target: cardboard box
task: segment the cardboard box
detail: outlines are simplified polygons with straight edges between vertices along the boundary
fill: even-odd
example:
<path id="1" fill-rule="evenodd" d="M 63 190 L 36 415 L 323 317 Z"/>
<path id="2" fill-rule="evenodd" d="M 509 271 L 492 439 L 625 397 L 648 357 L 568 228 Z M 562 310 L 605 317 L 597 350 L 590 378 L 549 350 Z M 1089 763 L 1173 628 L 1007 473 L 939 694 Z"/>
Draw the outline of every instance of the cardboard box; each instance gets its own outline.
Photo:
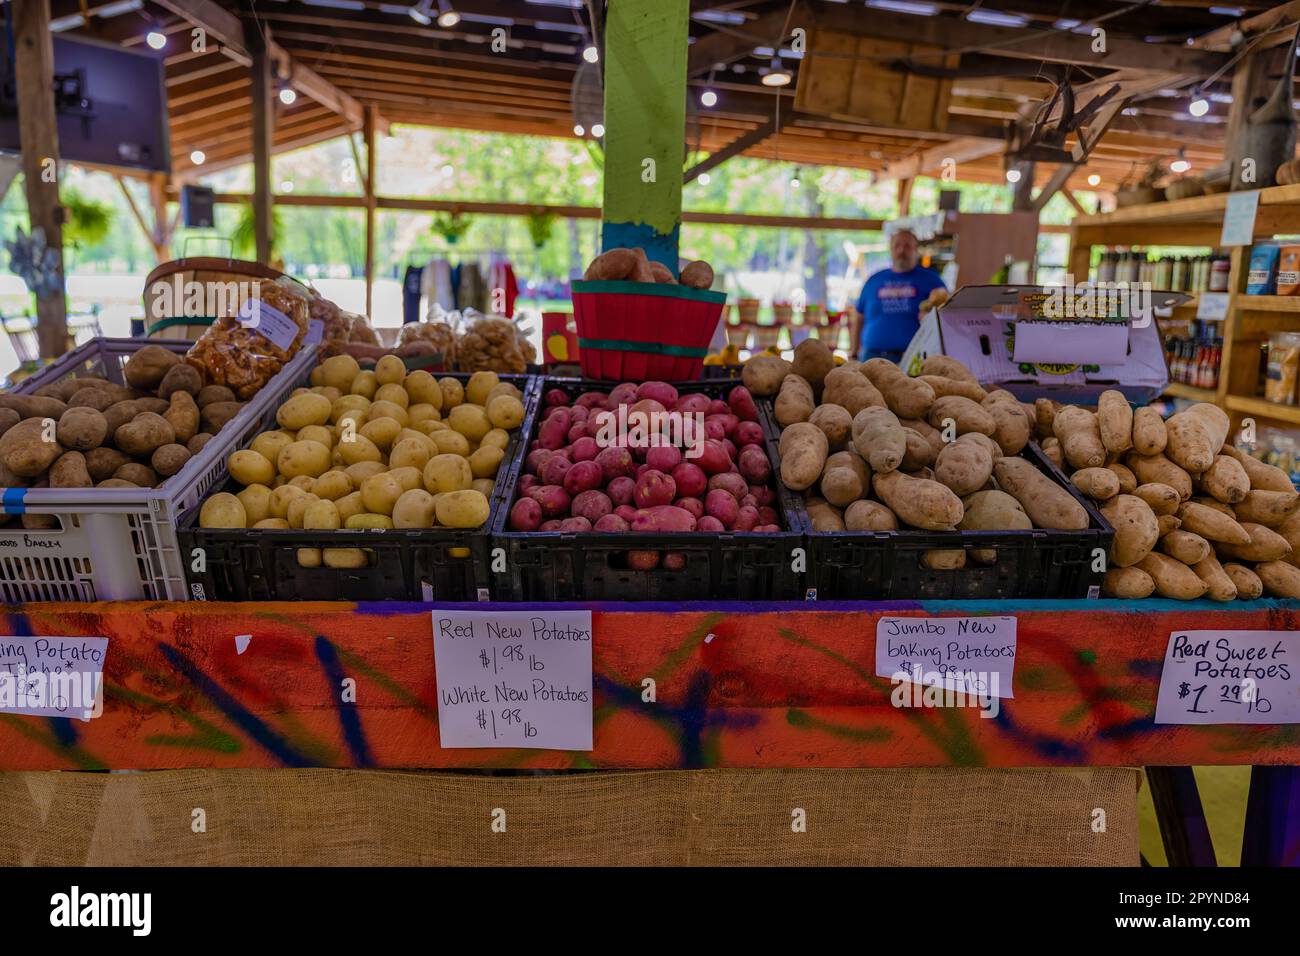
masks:
<path id="1" fill-rule="evenodd" d="M 1187 294 L 1122 287 L 1100 289 L 1029 286 L 969 286 L 961 288 L 944 306 L 925 315 L 900 364 L 910 374 L 916 374 L 927 355 L 944 353 L 965 363 L 983 385 L 1006 388 L 1023 402 L 1045 397 L 1066 403 L 1094 404 L 1102 391 L 1118 388 L 1132 403 L 1147 403 L 1162 394 L 1168 382 L 1163 346 L 1153 313 L 1190 301 Z"/>

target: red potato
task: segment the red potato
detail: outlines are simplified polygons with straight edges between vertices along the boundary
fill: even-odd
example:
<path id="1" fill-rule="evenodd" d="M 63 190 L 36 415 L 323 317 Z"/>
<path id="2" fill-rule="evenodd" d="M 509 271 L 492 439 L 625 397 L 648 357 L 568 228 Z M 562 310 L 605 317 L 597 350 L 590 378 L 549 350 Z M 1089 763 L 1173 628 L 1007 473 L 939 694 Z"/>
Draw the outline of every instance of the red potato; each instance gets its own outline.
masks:
<path id="1" fill-rule="evenodd" d="M 577 399 L 574 406 L 592 409 L 602 409 L 606 407 L 609 397 L 607 393 L 596 391 L 584 392 Z"/>
<path id="2" fill-rule="evenodd" d="M 603 475 L 601 467 L 595 461 L 584 461 L 573 464 L 564 475 L 562 483 L 566 491 L 571 495 L 599 488 L 603 483 Z"/>
<path id="3" fill-rule="evenodd" d="M 756 499 L 757 503 L 760 507 L 770 505 L 775 502 L 776 496 L 775 491 L 768 485 L 749 485 L 749 493 Z"/>
<path id="4" fill-rule="evenodd" d="M 734 463 L 738 455 L 738 450 L 736 445 L 728 438 L 723 440 L 722 444 L 730 460 Z M 732 464 L 732 471 L 736 467 Z"/>
<path id="5" fill-rule="evenodd" d="M 574 406 L 570 408 L 571 422 L 585 424 L 591 413 L 590 409 L 584 406 Z"/>
<path id="6" fill-rule="evenodd" d="M 627 411 L 629 428 L 635 420 L 632 416 L 645 415 L 664 415 L 667 411 L 666 406 L 657 400 L 647 398 L 636 401 Z"/>
<path id="7" fill-rule="evenodd" d="M 586 436 L 585 424 L 580 422 L 576 422 L 571 425 L 567 434 L 567 441 L 571 444 Z"/>
<path id="8" fill-rule="evenodd" d="M 703 446 L 702 453 L 695 461 L 707 474 L 714 475 L 730 471 L 732 467 L 732 459 L 725 446 L 718 442 L 706 439 Z"/>
<path id="9" fill-rule="evenodd" d="M 633 500 L 634 496 L 635 482 L 630 476 L 620 475 L 609 482 L 606 488 L 606 492 L 615 505 L 629 505 Z"/>
<path id="10" fill-rule="evenodd" d="M 726 530 L 725 526 L 716 518 L 710 515 L 706 515 L 697 521 L 697 530 L 708 532 L 722 532 Z"/>
<path id="11" fill-rule="evenodd" d="M 708 491 L 704 505 L 706 514 L 720 521 L 725 528 L 732 528 L 739 515 L 740 509 L 737 499 L 729 492 L 720 488 Z"/>
<path id="12" fill-rule="evenodd" d="M 598 532 L 625 532 L 630 530 L 630 525 L 628 521 L 616 514 L 610 513 L 600 518 L 592 528 Z"/>
<path id="13" fill-rule="evenodd" d="M 671 470 L 671 476 L 676 484 L 680 496 L 697 497 L 703 495 L 708 485 L 708 478 L 700 467 L 693 463 L 684 461 L 676 466 Z"/>
<path id="14" fill-rule="evenodd" d="M 584 435 L 573 441 L 569 449 L 571 459 L 575 462 L 596 460 L 600 449 L 594 438 Z"/>
<path id="15" fill-rule="evenodd" d="M 739 418 L 733 414 L 712 415 L 706 416 L 705 422 L 707 434 L 710 421 L 716 421 L 721 423 L 723 427 L 723 437 L 730 437 L 740 422 Z M 711 434 L 706 437 L 714 437 Z"/>
<path id="16" fill-rule="evenodd" d="M 620 517 L 624 520 L 630 523 L 635 516 L 637 510 L 633 505 L 627 504 L 620 504 L 615 509 L 614 514 Z"/>
<path id="17" fill-rule="evenodd" d="M 745 446 L 739 457 L 738 462 L 739 473 L 751 484 L 762 484 L 768 481 L 771 475 L 771 465 L 764 449 L 754 445 Z"/>
<path id="18" fill-rule="evenodd" d="M 653 470 L 650 465 L 642 463 L 644 464 L 639 464 L 634 473 L 634 478 L 638 479 L 648 471 Z"/>
<path id="19" fill-rule="evenodd" d="M 605 407 L 612 410 L 623 404 L 630 404 L 636 400 L 637 385 L 633 383 L 622 383 L 612 389 L 605 403 Z"/>
<path id="20" fill-rule="evenodd" d="M 594 489 L 582 490 L 573 498 L 570 511 L 574 517 L 583 517 L 594 524 L 601 518 L 612 513 L 614 508 L 612 500 L 605 492 Z"/>
<path id="21" fill-rule="evenodd" d="M 520 496 L 525 495 L 530 488 L 540 485 L 541 483 L 537 476 L 530 474 L 525 474 L 520 477 L 518 482 L 517 491 Z"/>
<path id="22" fill-rule="evenodd" d="M 742 448 L 751 445 L 761 445 L 764 440 L 762 429 L 758 422 L 742 421 L 738 425 L 730 437 L 732 441 Z"/>
<path id="23" fill-rule="evenodd" d="M 532 498 L 524 497 L 516 501 L 510 512 L 510 526 L 512 530 L 527 532 L 538 530 L 542 521 L 542 512 L 540 504 Z"/>
<path id="24" fill-rule="evenodd" d="M 564 455 L 557 453 L 547 458 L 539 471 L 538 475 L 543 485 L 563 485 L 567 473 L 572 465 Z"/>
<path id="25" fill-rule="evenodd" d="M 607 483 L 620 476 L 628 476 L 632 475 L 636 467 L 631 453 L 627 448 L 619 446 L 611 446 L 602 449 L 596 456 L 595 461 L 601 466 L 604 479 Z"/>
<path id="26" fill-rule="evenodd" d="M 569 495 L 562 486 L 548 484 L 529 489 L 528 496 L 538 502 L 545 517 L 550 518 L 557 518 L 568 513 L 571 501 Z"/>
<path id="27" fill-rule="evenodd" d="M 551 449 L 539 448 L 529 451 L 525 461 L 525 467 L 528 472 L 535 475 L 539 474 L 541 466 L 555 453 Z"/>
<path id="28" fill-rule="evenodd" d="M 542 523 L 538 530 L 544 532 L 559 531 L 562 523 L 559 519 L 551 519 Z"/>
<path id="29" fill-rule="evenodd" d="M 762 506 L 758 508 L 760 526 L 772 526 L 779 529 L 779 514 L 771 507 Z"/>
<path id="30" fill-rule="evenodd" d="M 704 506 L 702 501 L 696 497 L 682 497 L 674 500 L 673 505 L 689 512 L 698 520 L 704 513 Z"/>
<path id="31" fill-rule="evenodd" d="M 668 506 L 677 496 L 675 483 L 671 477 L 656 469 L 649 469 L 638 477 L 634 491 L 634 501 L 640 508 L 645 509 L 657 506 Z"/>
<path id="32" fill-rule="evenodd" d="M 706 413 L 707 415 L 718 414 L 729 414 L 731 410 L 729 405 L 723 399 L 711 399 L 709 408 Z"/>
<path id="33" fill-rule="evenodd" d="M 739 508 L 735 522 L 732 526 L 732 530 L 739 531 L 746 531 L 753 530 L 758 521 L 758 510 L 751 506 L 744 506 Z"/>
<path id="34" fill-rule="evenodd" d="M 783 529 L 777 524 L 768 524 L 755 526 L 752 531 L 759 533 L 772 533 L 779 532 Z"/>
<path id="35" fill-rule="evenodd" d="M 665 552 L 662 557 L 662 567 L 668 570 L 685 570 L 687 563 L 686 555 L 681 552 Z"/>
<path id="36" fill-rule="evenodd" d="M 747 494 L 738 501 L 742 508 L 748 506 L 751 507 L 758 508 L 757 499 L 751 494 Z"/>
<path id="37" fill-rule="evenodd" d="M 664 445 L 648 448 L 646 456 L 646 461 L 651 467 L 669 474 L 676 466 L 682 462 L 682 454 L 680 449 L 672 445 Z"/>
<path id="38" fill-rule="evenodd" d="M 584 427 L 587 435 L 594 438 L 599 442 L 601 438 L 601 432 L 617 428 L 617 418 L 614 412 L 605 409 L 589 415 Z"/>
<path id="39" fill-rule="evenodd" d="M 696 518 L 688 512 L 669 504 L 639 509 L 631 523 L 631 530 L 635 532 L 687 532 L 696 530 Z"/>
<path id="40" fill-rule="evenodd" d="M 707 415 L 711 410 L 712 402 L 707 396 L 696 393 L 681 396 L 677 401 L 676 410 L 686 414 L 700 414 Z"/>
<path id="41" fill-rule="evenodd" d="M 571 403 L 568 395 L 563 389 L 555 388 L 547 391 L 545 398 L 548 407 L 560 407 L 567 406 Z"/>
<path id="42" fill-rule="evenodd" d="M 720 416 L 708 416 L 704 423 L 704 435 L 706 439 L 720 442 L 726 438 L 726 430 L 725 423 L 721 420 Z"/>
<path id="43" fill-rule="evenodd" d="M 737 386 L 728 394 L 728 404 L 734 414 L 741 420 L 749 422 L 758 422 L 758 412 L 755 401 L 747 388 L 743 386 Z"/>
<path id="44" fill-rule="evenodd" d="M 636 570 L 652 570 L 658 567 L 660 560 L 659 552 L 654 550 L 633 550 L 627 552 L 627 561 L 629 568 Z"/>
<path id="45" fill-rule="evenodd" d="M 721 489 L 727 492 L 738 501 L 750 492 L 749 485 L 741 475 L 735 472 L 729 472 L 716 475 L 709 479 L 708 486 L 709 490 Z"/>
<path id="46" fill-rule="evenodd" d="M 558 530 L 564 532 L 582 532 L 592 530 L 592 524 L 586 517 L 571 517 L 562 520 Z"/>
<path id="47" fill-rule="evenodd" d="M 667 383 L 659 381 L 647 381 L 637 386 L 635 394 L 638 400 L 649 399 L 657 401 L 665 408 L 674 406 L 678 400 L 678 390 L 673 386 Z"/>
<path id="48" fill-rule="evenodd" d="M 542 448 L 555 450 L 565 446 L 570 426 L 570 420 L 567 409 L 557 408 L 554 414 L 549 416 L 543 421 L 539 430 L 538 442 Z"/>

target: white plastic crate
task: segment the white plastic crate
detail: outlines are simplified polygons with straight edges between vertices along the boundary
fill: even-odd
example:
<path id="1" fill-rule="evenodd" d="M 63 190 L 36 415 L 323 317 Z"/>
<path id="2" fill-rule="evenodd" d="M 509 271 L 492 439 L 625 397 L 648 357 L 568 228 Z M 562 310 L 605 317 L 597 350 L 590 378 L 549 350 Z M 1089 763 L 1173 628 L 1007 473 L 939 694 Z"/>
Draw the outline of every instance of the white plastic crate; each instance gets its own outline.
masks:
<path id="1" fill-rule="evenodd" d="M 197 504 L 224 472 L 228 453 L 247 442 L 259 428 L 268 407 L 279 405 L 316 364 L 315 345 L 305 347 L 178 473 L 155 489 L 94 488 L 90 489 L 3 489 L 1 506 L 5 514 L 39 514 L 57 517 L 61 527 L 50 531 L 0 527 L 0 602 L 13 603 L 36 601 L 155 600 L 187 600 L 189 595 L 175 528 L 179 514 Z M 29 393 L 71 375 L 95 375 L 124 385 L 123 366 L 132 353 L 147 345 L 158 345 L 183 355 L 193 343 L 178 341 L 96 338 L 82 345 L 20 384 L 15 392 Z"/>

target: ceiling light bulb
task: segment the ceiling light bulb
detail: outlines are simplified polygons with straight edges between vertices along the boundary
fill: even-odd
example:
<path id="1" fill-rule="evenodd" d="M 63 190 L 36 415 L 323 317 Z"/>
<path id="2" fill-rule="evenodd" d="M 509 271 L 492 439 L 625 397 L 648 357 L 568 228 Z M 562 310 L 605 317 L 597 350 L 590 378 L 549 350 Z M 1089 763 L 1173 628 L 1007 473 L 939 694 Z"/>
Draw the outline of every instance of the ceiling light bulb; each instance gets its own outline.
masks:
<path id="1" fill-rule="evenodd" d="M 585 127 L 581 124 L 575 124 L 573 128 L 574 135 L 581 137 L 585 135 Z"/>
<path id="2" fill-rule="evenodd" d="M 793 177 L 790 181 L 790 186 L 796 189 L 800 187 L 801 183 L 798 177 Z"/>
<path id="3" fill-rule="evenodd" d="M 602 138 L 605 134 L 605 127 L 600 123 L 595 123 L 591 129 L 592 135 L 597 138 Z"/>
<path id="4" fill-rule="evenodd" d="M 711 90 L 706 90 L 701 94 L 700 101 L 704 107 L 712 107 L 717 104 L 718 99 L 717 94 Z"/>
<path id="5" fill-rule="evenodd" d="M 190 153 L 190 160 L 193 165 L 202 165 L 206 159 L 205 153 L 202 150 L 196 149 Z"/>
<path id="6" fill-rule="evenodd" d="M 1101 177 L 1096 173 L 1088 175 L 1087 182 L 1089 186 L 1095 187 L 1099 185 L 1101 181 Z"/>
<path id="7" fill-rule="evenodd" d="M 784 87 L 792 81 L 792 74 L 789 69 L 785 68 L 779 56 L 772 59 L 770 68 L 761 78 L 761 84 L 771 87 Z"/>
<path id="8" fill-rule="evenodd" d="M 1010 169 L 1006 171 L 1005 177 L 1007 181 L 1012 184 L 1018 183 L 1021 178 L 1021 172 L 1017 169 Z"/>
<path id="9" fill-rule="evenodd" d="M 278 96 L 281 103 L 287 106 L 293 105 L 296 102 L 297 96 L 296 92 L 290 87 L 284 87 L 279 91 Z"/>
<path id="10" fill-rule="evenodd" d="M 450 28 L 455 26 L 460 22 L 461 18 L 460 14 L 453 9 L 449 0 L 439 0 L 438 6 L 440 11 L 437 18 L 438 25 L 443 28 Z"/>
<path id="11" fill-rule="evenodd" d="M 583 59 L 587 62 L 593 64 L 599 62 L 599 52 L 596 46 L 592 45 L 588 45 L 582 52 Z"/>
<path id="12" fill-rule="evenodd" d="M 1198 96 L 1193 99 L 1189 105 L 1188 110 L 1191 115 L 1195 117 L 1201 117 L 1206 115 L 1209 110 L 1209 102 L 1203 96 Z"/>
<path id="13" fill-rule="evenodd" d="M 709 173 L 705 172 L 706 173 L 702 173 L 697 177 L 699 184 L 707 186 L 711 182 L 711 177 Z"/>
<path id="14" fill-rule="evenodd" d="M 155 50 L 160 50 L 166 45 L 167 41 L 166 35 L 156 30 L 147 33 L 146 40 L 148 46 Z"/>
<path id="15" fill-rule="evenodd" d="M 1190 162 L 1183 158 L 1179 158 L 1171 163 L 1170 166 L 1171 171 L 1179 174 L 1187 172 L 1191 167 Z"/>

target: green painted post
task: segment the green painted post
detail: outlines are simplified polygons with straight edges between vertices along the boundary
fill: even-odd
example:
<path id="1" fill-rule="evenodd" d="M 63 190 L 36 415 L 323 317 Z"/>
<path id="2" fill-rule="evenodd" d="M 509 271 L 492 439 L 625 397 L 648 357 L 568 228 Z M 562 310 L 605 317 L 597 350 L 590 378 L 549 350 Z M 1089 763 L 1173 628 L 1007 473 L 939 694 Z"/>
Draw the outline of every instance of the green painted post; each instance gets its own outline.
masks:
<path id="1" fill-rule="evenodd" d="M 685 111 L 689 0 L 620 0 L 607 6 L 604 50 L 605 66 L 605 161 L 602 248 L 642 247 L 651 260 L 659 261 L 677 274 L 685 141 Z"/>

